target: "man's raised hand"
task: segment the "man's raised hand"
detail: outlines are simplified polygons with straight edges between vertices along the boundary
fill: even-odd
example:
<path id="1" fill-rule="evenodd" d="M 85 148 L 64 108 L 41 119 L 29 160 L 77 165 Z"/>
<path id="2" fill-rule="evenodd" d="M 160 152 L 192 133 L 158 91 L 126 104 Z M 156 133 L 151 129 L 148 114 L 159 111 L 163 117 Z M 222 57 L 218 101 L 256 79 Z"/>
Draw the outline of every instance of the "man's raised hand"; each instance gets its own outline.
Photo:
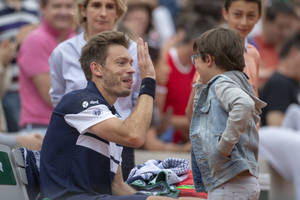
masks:
<path id="1" fill-rule="evenodd" d="M 144 42 L 142 38 L 139 38 L 137 43 L 137 47 L 138 53 L 137 52 L 138 60 L 138 64 L 141 76 L 142 79 L 147 77 L 155 79 L 155 70 L 149 54 L 148 46 L 147 42 Z"/>

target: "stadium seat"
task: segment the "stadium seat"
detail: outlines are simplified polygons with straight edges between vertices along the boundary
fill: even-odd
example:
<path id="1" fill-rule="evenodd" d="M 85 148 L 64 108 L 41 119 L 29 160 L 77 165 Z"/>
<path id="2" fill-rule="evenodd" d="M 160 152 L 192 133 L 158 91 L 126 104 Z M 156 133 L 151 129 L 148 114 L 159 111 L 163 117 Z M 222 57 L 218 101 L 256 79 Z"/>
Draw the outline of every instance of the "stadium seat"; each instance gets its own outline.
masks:
<path id="1" fill-rule="evenodd" d="M 0 144 L 0 200 L 29 200 L 26 189 L 26 184 L 28 184 L 25 168 L 25 164 L 24 159 L 20 150 L 16 149 L 10 149 L 10 147 Z"/>

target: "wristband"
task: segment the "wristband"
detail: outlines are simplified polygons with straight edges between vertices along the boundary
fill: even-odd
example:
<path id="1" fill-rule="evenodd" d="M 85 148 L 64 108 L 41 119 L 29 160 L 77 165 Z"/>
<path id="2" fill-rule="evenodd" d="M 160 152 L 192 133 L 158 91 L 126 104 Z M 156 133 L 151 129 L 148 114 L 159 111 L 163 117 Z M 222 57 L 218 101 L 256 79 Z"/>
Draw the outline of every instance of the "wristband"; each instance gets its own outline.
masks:
<path id="1" fill-rule="evenodd" d="M 153 99 L 155 98 L 155 94 L 156 82 L 154 79 L 148 77 L 143 79 L 141 84 L 139 96 L 145 94 L 146 94 L 153 97 Z"/>

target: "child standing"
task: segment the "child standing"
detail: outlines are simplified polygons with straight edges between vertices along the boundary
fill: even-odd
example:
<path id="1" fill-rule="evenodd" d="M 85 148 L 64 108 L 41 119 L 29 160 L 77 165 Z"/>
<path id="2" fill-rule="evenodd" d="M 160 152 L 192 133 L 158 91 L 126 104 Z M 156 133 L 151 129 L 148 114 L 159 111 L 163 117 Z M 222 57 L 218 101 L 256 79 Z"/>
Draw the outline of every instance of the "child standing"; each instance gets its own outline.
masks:
<path id="1" fill-rule="evenodd" d="M 245 66 L 244 71 L 249 78 L 250 83 L 254 89 L 256 96 L 258 96 L 259 67 L 260 60 L 260 56 L 258 52 L 255 47 L 247 42 L 247 35 L 251 32 L 255 25 L 261 17 L 261 11 L 262 9 L 261 0 L 225 0 L 223 11 L 223 16 L 226 22 L 227 22 L 228 28 L 235 30 L 239 33 L 245 44 L 244 52 Z M 194 94 L 194 89 L 192 89 L 189 100 L 186 110 L 186 114 L 189 119 L 191 118 L 192 110 L 192 105 Z M 194 83 L 198 81 L 199 75 L 196 71 L 194 78 Z"/>
<path id="2" fill-rule="evenodd" d="M 201 83 L 195 84 L 195 93 L 193 113 L 190 129 L 190 137 L 192 145 L 192 167 L 194 179 L 194 183 L 197 191 L 208 191 L 208 199 L 218 200 L 219 199 L 232 200 L 237 199 L 258 200 L 260 191 L 258 180 L 258 165 L 257 161 L 258 139 L 256 124 L 259 120 L 259 115 L 262 109 L 266 104 L 256 97 L 253 87 L 249 84 L 247 76 L 243 71 L 245 66 L 244 55 L 244 42 L 238 33 L 229 29 L 217 28 L 204 33 L 195 41 L 193 49 L 195 54 L 192 57 L 193 62 L 201 78 Z"/>

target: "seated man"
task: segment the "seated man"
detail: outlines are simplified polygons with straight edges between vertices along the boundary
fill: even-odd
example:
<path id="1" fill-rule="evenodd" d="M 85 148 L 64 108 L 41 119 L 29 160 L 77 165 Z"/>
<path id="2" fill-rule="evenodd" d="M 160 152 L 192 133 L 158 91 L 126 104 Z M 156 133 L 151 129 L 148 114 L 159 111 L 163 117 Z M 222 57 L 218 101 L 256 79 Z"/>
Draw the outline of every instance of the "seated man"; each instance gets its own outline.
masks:
<path id="1" fill-rule="evenodd" d="M 155 75 L 154 68 L 148 53 L 148 48 L 141 38 L 138 42 L 138 61 L 142 82 L 140 94 L 136 108 L 126 120 L 122 121 L 113 105 L 118 97 L 128 96 L 131 92 L 132 76 L 135 71 L 132 67 L 132 58 L 127 50 L 129 42 L 122 33 L 111 31 L 101 33 L 90 40 L 82 50 L 80 62 L 88 82 L 86 88 L 68 93 L 62 99 L 53 112 L 49 126 L 42 146 L 40 172 L 41 187 L 42 195 L 52 199 L 77 200 L 88 199 L 115 200 L 128 199 L 132 200 L 171 199 L 166 197 L 155 197 L 140 195 L 134 195 L 137 191 L 124 183 L 120 166 L 121 162 L 122 145 L 133 147 L 139 147 L 144 144 L 146 132 L 150 124 L 153 107 L 153 100 L 155 92 Z"/>

